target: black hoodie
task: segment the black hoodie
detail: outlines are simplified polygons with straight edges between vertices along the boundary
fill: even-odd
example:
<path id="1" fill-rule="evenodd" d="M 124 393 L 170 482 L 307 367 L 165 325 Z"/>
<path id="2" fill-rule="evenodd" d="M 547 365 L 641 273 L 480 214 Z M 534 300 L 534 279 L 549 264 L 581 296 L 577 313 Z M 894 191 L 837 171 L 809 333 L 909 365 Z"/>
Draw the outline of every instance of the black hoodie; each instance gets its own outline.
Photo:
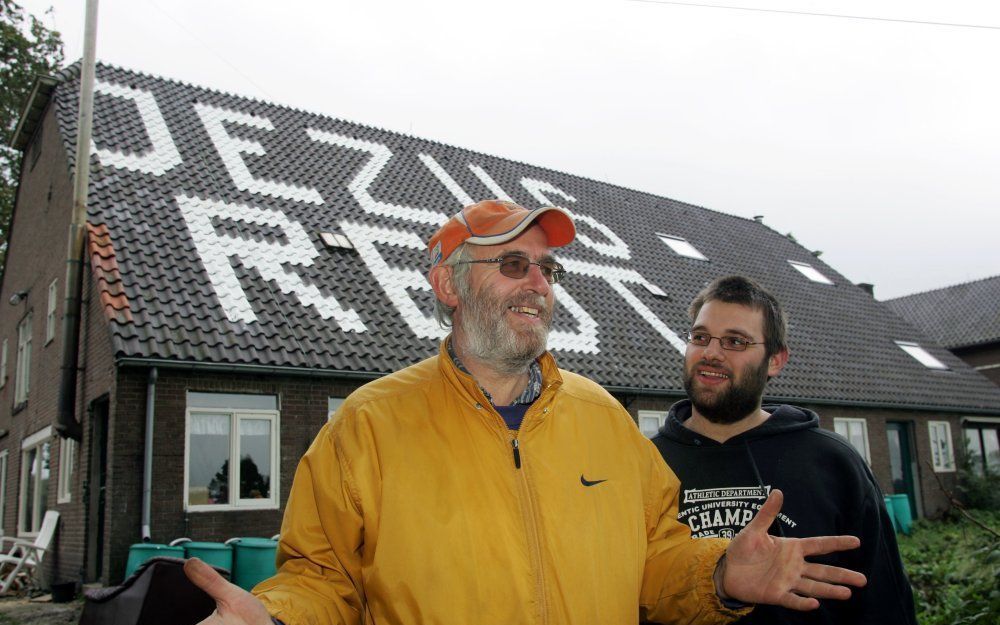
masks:
<path id="1" fill-rule="evenodd" d="M 784 492 L 784 505 L 769 533 L 789 537 L 803 537 L 847 534 L 861 538 L 860 549 L 809 559 L 860 571 L 869 579 L 866 587 L 855 590 L 848 601 L 822 600 L 818 611 L 800 612 L 772 606 L 759 606 L 739 623 L 768 624 L 916 624 L 912 591 L 904 572 L 890 519 L 885 512 L 883 496 L 866 462 L 842 436 L 819 428 L 819 418 L 814 412 L 789 405 L 767 405 L 762 408 L 772 416 L 762 424 L 721 444 L 687 429 L 682 423 L 691 416 L 690 400 L 684 400 L 672 406 L 666 422 L 653 441 L 681 483 L 678 519 L 690 527 L 693 538 L 710 536 L 732 538 L 753 517 L 773 488 Z"/>

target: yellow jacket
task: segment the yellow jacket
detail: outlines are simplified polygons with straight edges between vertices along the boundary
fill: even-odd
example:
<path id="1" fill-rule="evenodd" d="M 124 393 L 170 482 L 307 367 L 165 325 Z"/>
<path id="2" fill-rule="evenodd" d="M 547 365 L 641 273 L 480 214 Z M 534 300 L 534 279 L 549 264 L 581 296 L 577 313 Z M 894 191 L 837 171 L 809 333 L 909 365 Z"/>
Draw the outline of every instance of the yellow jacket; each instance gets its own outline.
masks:
<path id="1" fill-rule="evenodd" d="M 334 420 L 323 428 L 299 464 L 283 520 L 276 575 L 253 589 L 272 614 L 288 625 L 378 624 L 633 625 L 641 618 L 680 623 L 725 623 L 740 615 L 720 605 L 710 578 L 727 542 L 717 539 L 691 540 L 687 526 L 676 522 L 678 481 L 621 406 L 601 388 L 585 378 L 558 369 L 550 355 L 542 356 L 543 392 L 528 410 L 519 433 L 510 432 L 471 376 L 457 370 L 442 346 L 441 354 L 360 388 L 345 401 Z M 515 465 L 514 440 L 519 450 L 520 468 Z"/>

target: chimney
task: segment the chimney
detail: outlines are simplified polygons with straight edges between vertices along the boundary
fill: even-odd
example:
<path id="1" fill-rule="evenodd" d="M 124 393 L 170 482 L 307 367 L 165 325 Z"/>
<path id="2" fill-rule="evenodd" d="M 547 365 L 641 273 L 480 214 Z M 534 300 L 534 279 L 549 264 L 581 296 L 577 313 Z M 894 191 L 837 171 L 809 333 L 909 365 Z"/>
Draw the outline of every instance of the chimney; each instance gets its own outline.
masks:
<path id="1" fill-rule="evenodd" d="M 874 298 L 874 285 L 869 283 L 859 283 L 855 286 L 857 286 L 866 292 L 870 296 Z"/>

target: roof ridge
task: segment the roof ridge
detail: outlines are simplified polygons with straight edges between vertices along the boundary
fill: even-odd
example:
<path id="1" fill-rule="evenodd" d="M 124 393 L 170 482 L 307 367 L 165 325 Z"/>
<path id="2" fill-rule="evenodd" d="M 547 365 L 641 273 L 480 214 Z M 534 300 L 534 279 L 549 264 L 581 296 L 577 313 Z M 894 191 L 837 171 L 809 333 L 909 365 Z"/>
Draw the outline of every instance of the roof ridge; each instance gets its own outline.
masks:
<path id="1" fill-rule="evenodd" d="M 1000 279 L 1000 274 L 974 279 L 942 287 L 935 288 L 887 299 L 881 301 L 886 303 L 903 300 L 905 299 L 937 292 L 944 291 L 959 287 L 996 279 Z"/>

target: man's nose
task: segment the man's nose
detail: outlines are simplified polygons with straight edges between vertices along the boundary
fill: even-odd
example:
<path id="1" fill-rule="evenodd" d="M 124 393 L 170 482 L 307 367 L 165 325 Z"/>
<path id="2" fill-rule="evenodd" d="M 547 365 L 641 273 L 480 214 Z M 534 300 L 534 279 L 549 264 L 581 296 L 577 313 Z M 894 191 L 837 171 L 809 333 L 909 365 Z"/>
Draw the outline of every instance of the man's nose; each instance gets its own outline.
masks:
<path id="1" fill-rule="evenodd" d="M 703 349 L 703 357 L 712 360 L 722 360 L 725 356 L 725 351 L 721 345 L 721 339 L 717 337 L 711 337 L 708 344 Z"/>
<path id="2" fill-rule="evenodd" d="M 530 264 L 525 280 L 528 282 L 528 288 L 533 291 L 543 296 L 547 295 L 551 290 L 551 286 L 545 276 L 540 267 L 536 264 Z"/>

